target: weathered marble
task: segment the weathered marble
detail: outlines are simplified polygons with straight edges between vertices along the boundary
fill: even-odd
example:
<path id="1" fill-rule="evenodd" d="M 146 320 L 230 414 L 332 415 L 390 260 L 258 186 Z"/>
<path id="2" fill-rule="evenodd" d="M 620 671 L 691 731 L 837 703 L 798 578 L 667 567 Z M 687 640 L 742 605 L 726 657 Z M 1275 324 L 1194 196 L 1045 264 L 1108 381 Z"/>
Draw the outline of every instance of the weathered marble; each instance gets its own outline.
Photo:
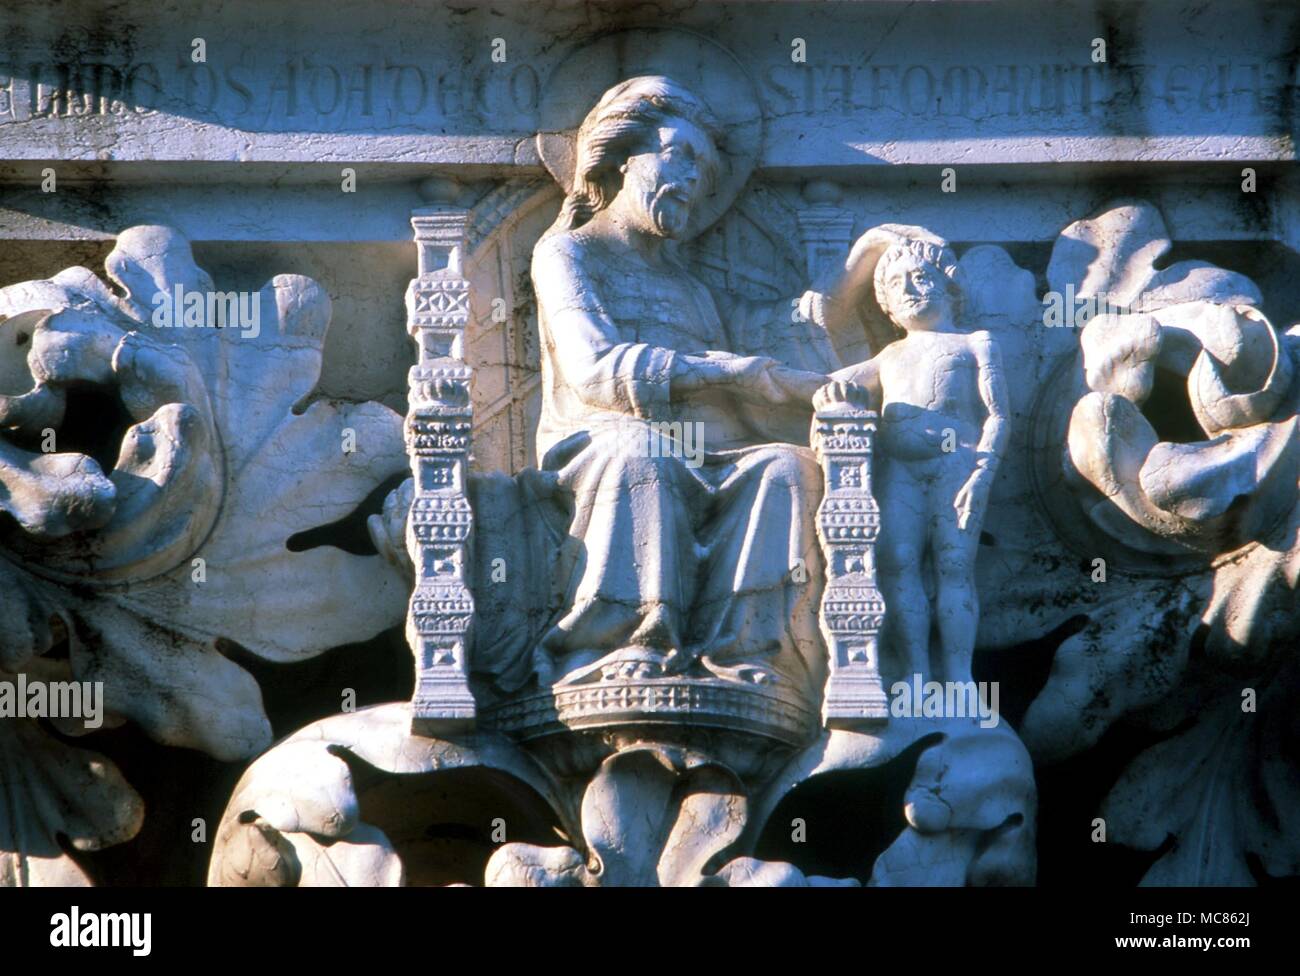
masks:
<path id="1" fill-rule="evenodd" d="M 7 586 L 0 659 L 0 885 L 120 883 L 133 860 L 149 879 L 216 885 L 849 886 L 1109 883 L 1123 871 L 1150 884 L 1253 883 L 1300 874 L 1294 753 L 1300 566 L 1300 215 L 1294 169 L 1297 11 L 1284 4 L 861 4 L 453 5 L 420 11 L 342 0 L 324 22 L 313 5 L 232 0 L 196 19 L 163 5 L 101 14 L 19 0 L 0 14 L 0 572 Z M 244 768 L 232 795 L 180 796 L 190 751 Z M 194 849 L 162 859 L 138 838 L 148 816 Z M 101 707 L 64 714 L 76 681 Z"/>
<path id="2" fill-rule="evenodd" d="M 390 624 L 405 598 L 405 584 L 377 557 L 356 557 L 331 546 L 292 551 L 293 536 L 346 516 L 377 484 L 405 466 L 399 417 L 378 404 L 317 404 L 301 409 L 318 375 L 322 340 L 331 316 L 328 298 L 315 282 L 297 276 L 274 276 L 254 298 L 266 315 L 255 336 L 252 329 L 219 329 L 196 309 L 200 322 L 165 332 L 153 328 L 154 295 L 177 289 L 205 295 L 214 291 L 210 277 L 193 263 L 188 242 L 177 231 L 150 225 L 125 230 L 105 263 L 120 296 L 86 268 L 0 290 L 0 323 L 13 340 L 5 344 L 9 356 L 23 354 L 29 390 L 0 400 L 7 427 L 4 463 L 0 471 L 15 524 L 5 533 L 3 563 L 12 623 L 0 634 L 0 663 L 8 675 L 41 669 L 43 655 L 60 645 L 66 650 L 67 678 L 101 684 L 107 713 L 171 744 L 232 761 L 256 754 L 272 742 L 261 694 L 252 676 L 223 653 L 224 643 L 271 661 L 292 661 L 371 636 Z M 139 828 L 139 799 L 107 761 L 51 742 L 57 760 L 73 769 L 92 763 L 102 780 L 85 801 L 106 804 L 112 837 L 123 839 Z M 31 796 L 16 809 L 4 849 L 13 851 L 20 863 L 5 875 L 17 879 L 41 873 L 22 864 L 30 852 L 12 840 L 48 836 L 47 811 L 61 807 Z M 101 411 L 121 403 L 122 427 L 88 443 L 86 409 L 70 414 L 69 401 L 87 387 L 102 391 Z M 4 749 L 7 783 L 22 763 L 42 762 L 19 747 Z M 4 719 L 0 735 L 19 734 L 21 743 L 41 734 Z M 101 462 L 76 450 L 59 450 L 64 440 L 104 452 Z M 359 614 L 352 596 L 362 587 L 370 594 Z"/>

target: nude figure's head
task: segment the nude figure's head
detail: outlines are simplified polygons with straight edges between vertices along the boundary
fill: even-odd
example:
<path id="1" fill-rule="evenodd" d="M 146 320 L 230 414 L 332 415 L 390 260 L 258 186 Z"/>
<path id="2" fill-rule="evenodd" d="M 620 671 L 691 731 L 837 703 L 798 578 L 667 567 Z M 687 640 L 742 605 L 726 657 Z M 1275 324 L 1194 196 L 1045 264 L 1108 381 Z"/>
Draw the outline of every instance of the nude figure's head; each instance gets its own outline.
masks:
<path id="1" fill-rule="evenodd" d="M 712 133 L 717 127 L 704 103 L 686 88 L 664 76 L 640 76 L 623 82 L 607 91 L 586 118 L 578 131 L 574 185 L 562 208 L 560 222 L 567 230 L 580 227 L 601 211 L 613 206 L 641 232 L 674 238 L 684 235 L 696 200 L 707 190 L 718 169 L 718 154 Z"/>
<path id="2" fill-rule="evenodd" d="M 906 331 L 927 331 L 956 328 L 961 316 L 962 292 L 959 267 L 954 254 L 948 247 L 918 238 L 912 238 L 892 244 L 881 257 L 875 268 L 874 284 L 877 301 L 893 322 Z"/>

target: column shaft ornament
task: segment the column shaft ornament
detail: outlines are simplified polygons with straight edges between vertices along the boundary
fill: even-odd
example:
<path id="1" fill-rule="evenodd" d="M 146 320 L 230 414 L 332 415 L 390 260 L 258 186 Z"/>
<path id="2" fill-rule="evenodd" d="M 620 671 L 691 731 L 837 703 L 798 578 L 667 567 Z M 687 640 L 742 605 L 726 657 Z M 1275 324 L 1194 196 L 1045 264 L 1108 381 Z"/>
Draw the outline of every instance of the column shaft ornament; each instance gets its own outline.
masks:
<path id="1" fill-rule="evenodd" d="M 406 542 L 415 570 L 415 584 L 407 619 L 407 639 L 415 656 L 416 682 L 412 706 L 412 729 L 421 735 L 442 734 L 473 726 L 476 706 L 468 685 L 468 663 L 475 603 L 468 586 L 470 541 L 473 519 L 467 493 L 472 418 L 470 396 L 472 369 L 465 362 L 465 333 L 469 319 L 469 283 L 462 266 L 469 215 L 463 208 L 433 207 L 416 210 L 411 217 L 418 251 L 418 277 L 411 281 L 406 294 L 407 326 L 418 347 L 418 362 L 409 370 L 406 442 L 415 484 Z"/>
<path id="2" fill-rule="evenodd" d="M 837 184 L 818 180 L 807 183 L 803 189 L 803 196 L 808 205 L 797 212 L 796 218 L 807 270 L 815 287 L 841 274 L 843 270 L 844 257 L 852 245 L 855 216 L 853 212 L 838 206 L 844 192 Z"/>
<path id="3" fill-rule="evenodd" d="M 879 639 L 886 606 L 876 584 L 875 541 L 880 525 L 879 509 L 872 493 L 871 461 L 877 414 L 862 404 L 826 397 L 823 390 L 813 402 L 816 409 L 812 443 L 824 470 L 825 492 L 817 513 L 817 528 L 826 563 L 826 579 L 819 619 L 829 654 L 829 674 L 823 701 L 823 723 L 829 728 L 854 728 L 861 724 L 888 719 L 888 703 L 879 674 Z"/>

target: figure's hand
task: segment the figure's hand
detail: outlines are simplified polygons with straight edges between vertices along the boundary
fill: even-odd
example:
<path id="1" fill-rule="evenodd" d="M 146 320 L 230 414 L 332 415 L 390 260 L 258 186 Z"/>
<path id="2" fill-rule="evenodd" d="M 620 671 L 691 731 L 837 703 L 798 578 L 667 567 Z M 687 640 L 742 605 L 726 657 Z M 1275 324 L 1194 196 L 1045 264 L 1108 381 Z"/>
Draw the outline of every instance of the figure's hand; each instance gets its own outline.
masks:
<path id="1" fill-rule="evenodd" d="M 406 530 L 414 492 L 414 482 L 412 478 L 407 478 L 387 495 L 382 508 L 382 514 L 371 514 L 367 520 L 367 527 L 372 543 L 381 556 L 410 576 L 414 576 L 414 567 L 406 546 Z"/>
<path id="2" fill-rule="evenodd" d="M 964 483 L 954 499 L 954 506 L 957 516 L 959 529 L 964 532 L 973 524 L 979 523 L 976 517 L 982 515 L 986 507 L 991 479 L 985 470 L 979 469 Z"/>
<path id="3" fill-rule="evenodd" d="M 828 378 L 831 382 L 845 383 L 865 387 L 869 386 L 877 369 L 876 364 L 869 360 L 862 363 L 857 363 L 846 366 L 832 372 Z"/>
<path id="4" fill-rule="evenodd" d="M 732 392 L 748 401 L 756 403 L 809 403 L 817 389 L 828 381 L 824 374 L 790 368 L 768 357 L 741 356 L 729 353 L 709 351 L 678 357 L 673 380 L 679 390 L 696 391 L 712 386 L 729 387 Z"/>
<path id="5" fill-rule="evenodd" d="M 838 404 L 845 404 L 860 410 L 871 410 L 871 398 L 869 390 L 851 381 L 839 378 L 846 370 L 840 370 L 828 377 L 829 381 L 817 390 L 812 401 L 815 411 L 829 410 Z"/>
<path id="6" fill-rule="evenodd" d="M 883 397 L 880 379 L 880 362 L 877 357 L 837 369 L 828 377 L 831 382 L 859 388 L 865 391 L 865 402 L 859 404 L 853 401 L 857 405 L 867 409 L 880 409 Z"/>
<path id="7" fill-rule="evenodd" d="M 794 369 L 778 364 L 772 370 L 770 374 L 779 388 L 784 391 L 786 401 L 810 404 L 814 396 L 828 381 L 829 377 L 820 373 Z"/>
<path id="8" fill-rule="evenodd" d="M 764 403 L 810 402 L 817 389 L 825 383 L 827 378 L 821 374 L 789 368 L 770 358 L 737 356 L 727 359 L 717 359 L 715 367 L 725 374 L 739 395 L 750 401 Z"/>

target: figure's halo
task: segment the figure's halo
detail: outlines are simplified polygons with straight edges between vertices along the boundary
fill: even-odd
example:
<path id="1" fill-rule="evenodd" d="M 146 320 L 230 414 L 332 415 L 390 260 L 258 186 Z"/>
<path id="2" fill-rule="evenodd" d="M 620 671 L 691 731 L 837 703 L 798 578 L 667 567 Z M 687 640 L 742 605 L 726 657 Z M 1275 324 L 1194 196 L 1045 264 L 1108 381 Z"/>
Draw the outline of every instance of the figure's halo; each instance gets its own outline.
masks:
<path id="1" fill-rule="evenodd" d="M 677 29 L 637 28 L 602 35 L 572 50 L 548 77 L 540 103 L 537 148 L 542 161 L 567 194 L 572 189 L 575 164 L 575 146 L 578 127 L 603 94 L 619 82 L 641 75 L 665 75 L 685 86 L 703 101 L 720 124 L 719 143 L 720 171 L 711 193 L 700 201 L 692 217 L 687 236 L 695 236 L 710 226 L 730 207 L 753 171 L 761 149 L 763 130 L 762 108 L 751 78 L 731 53 L 705 37 Z"/>

